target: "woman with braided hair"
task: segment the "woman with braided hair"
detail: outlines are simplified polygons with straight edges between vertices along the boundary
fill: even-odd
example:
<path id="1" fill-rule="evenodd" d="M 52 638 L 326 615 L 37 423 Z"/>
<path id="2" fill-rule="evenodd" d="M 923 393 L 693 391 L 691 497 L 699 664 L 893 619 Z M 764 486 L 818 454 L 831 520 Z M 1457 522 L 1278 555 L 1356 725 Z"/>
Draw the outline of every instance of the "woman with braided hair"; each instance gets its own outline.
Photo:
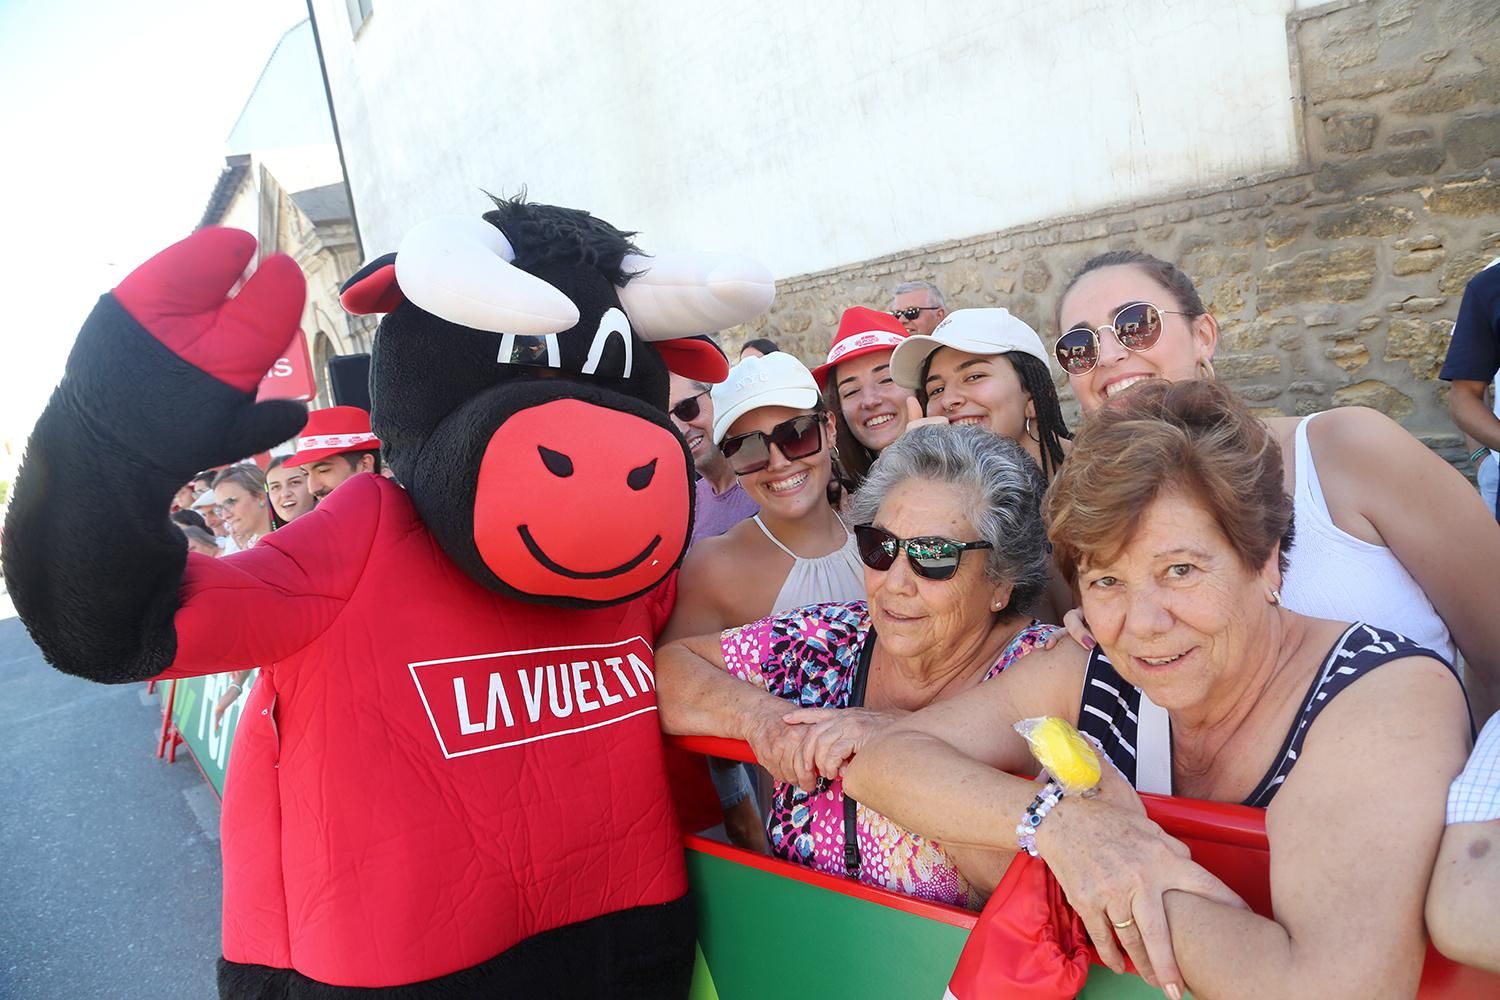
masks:
<path id="1" fill-rule="evenodd" d="M 912 422 L 979 425 L 1018 442 L 1037 464 L 1046 483 L 1053 479 L 1066 454 L 1072 435 L 1064 421 L 1042 341 L 1031 327 L 1004 308 L 962 309 L 950 313 L 930 335 L 912 336 L 895 349 L 890 368 L 897 383 L 913 390 L 917 397 L 909 406 Z"/>

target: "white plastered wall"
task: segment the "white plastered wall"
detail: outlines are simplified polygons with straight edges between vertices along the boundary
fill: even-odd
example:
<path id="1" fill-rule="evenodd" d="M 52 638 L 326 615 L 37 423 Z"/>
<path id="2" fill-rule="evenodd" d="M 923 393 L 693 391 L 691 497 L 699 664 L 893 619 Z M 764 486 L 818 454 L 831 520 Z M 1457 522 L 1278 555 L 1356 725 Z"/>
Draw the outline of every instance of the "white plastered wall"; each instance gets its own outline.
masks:
<path id="1" fill-rule="evenodd" d="M 742 250 L 763 258 L 780 277 L 1157 194 L 1229 182 L 1289 166 L 1298 158 L 1285 16 L 1307 0 L 957 0 L 897 5 L 834 0 L 809 5 L 582 0 L 561 5 L 452 0 L 439 4 L 380 2 L 356 36 L 342 0 L 313 0 L 367 254 L 393 250 L 409 225 L 436 212 L 483 210 L 482 188 L 509 193 L 526 183 L 534 199 L 589 209 L 620 226 L 643 231 L 642 246 Z"/>

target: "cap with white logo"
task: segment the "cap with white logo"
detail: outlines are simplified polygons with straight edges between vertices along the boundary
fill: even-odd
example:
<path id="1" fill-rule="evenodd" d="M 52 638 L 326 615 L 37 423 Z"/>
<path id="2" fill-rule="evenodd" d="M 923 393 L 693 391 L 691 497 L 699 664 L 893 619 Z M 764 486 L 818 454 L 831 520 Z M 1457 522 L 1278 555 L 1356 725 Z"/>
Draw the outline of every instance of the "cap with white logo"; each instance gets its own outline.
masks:
<path id="1" fill-rule="evenodd" d="M 1004 308 L 957 309 L 952 312 L 928 335 L 916 335 L 908 338 L 895 349 L 891 363 L 892 376 L 897 384 L 913 389 L 921 388 L 922 369 L 929 356 L 944 346 L 970 354 L 985 356 L 1016 352 L 1032 355 L 1046 367 L 1049 363 L 1047 352 L 1039 336 L 1031 327 Z"/>
<path id="2" fill-rule="evenodd" d="M 774 406 L 782 406 L 797 409 L 814 409 L 820 398 L 818 387 L 807 367 L 790 354 L 778 351 L 761 357 L 748 357 L 731 368 L 727 380 L 711 388 L 711 397 L 714 407 L 713 441 L 716 445 L 723 440 L 730 426 L 741 416 L 755 409 Z"/>

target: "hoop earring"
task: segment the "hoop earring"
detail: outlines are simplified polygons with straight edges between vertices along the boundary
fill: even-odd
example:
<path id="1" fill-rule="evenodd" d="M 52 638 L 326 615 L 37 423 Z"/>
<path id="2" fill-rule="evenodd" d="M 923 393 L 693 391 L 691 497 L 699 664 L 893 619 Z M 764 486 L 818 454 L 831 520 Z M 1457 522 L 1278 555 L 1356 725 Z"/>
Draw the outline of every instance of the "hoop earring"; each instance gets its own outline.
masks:
<path id="1" fill-rule="evenodd" d="M 1033 418 L 1025 416 L 1023 424 L 1024 431 L 1030 439 L 1040 444 L 1040 435 L 1035 431 Z"/>
<path id="2" fill-rule="evenodd" d="M 1216 376 L 1210 359 L 1200 359 L 1197 363 L 1197 370 L 1199 377 L 1203 378 L 1210 381 L 1216 381 Z"/>

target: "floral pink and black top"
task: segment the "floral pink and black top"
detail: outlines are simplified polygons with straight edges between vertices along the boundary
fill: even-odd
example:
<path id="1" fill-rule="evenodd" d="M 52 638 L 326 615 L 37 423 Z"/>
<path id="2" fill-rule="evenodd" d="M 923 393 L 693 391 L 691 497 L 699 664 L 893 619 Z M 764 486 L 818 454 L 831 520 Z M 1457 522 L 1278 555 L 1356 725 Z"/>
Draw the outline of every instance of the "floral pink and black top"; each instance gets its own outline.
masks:
<path id="1" fill-rule="evenodd" d="M 781 613 L 723 633 L 720 641 L 728 672 L 800 707 L 841 708 L 848 706 L 860 654 L 872 631 L 865 602 L 813 605 Z M 983 901 L 938 842 L 919 837 L 861 803 L 857 809 L 856 826 L 862 863 L 861 880 L 919 898 L 977 910 Z M 836 781 L 822 794 L 810 794 L 788 783 L 777 783 L 767 828 L 772 855 L 834 875 L 844 875 L 844 807 L 841 781 Z M 1034 621 L 1017 633 L 982 679 L 991 680 L 1058 630 Z"/>

